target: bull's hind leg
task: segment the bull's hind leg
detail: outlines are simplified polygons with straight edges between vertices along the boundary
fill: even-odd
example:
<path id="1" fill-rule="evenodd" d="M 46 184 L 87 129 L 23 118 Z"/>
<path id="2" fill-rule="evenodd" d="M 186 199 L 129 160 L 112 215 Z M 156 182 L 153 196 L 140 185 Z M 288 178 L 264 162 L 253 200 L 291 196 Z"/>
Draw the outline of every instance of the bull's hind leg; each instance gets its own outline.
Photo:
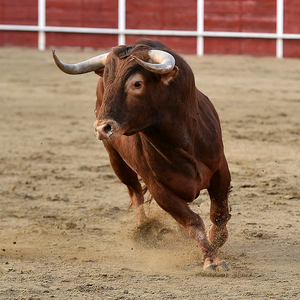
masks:
<path id="1" fill-rule="evenodd" d="M 143 224 L 147 219 L 144 210 L 143 203 L 144 205 L 144 197 L 142 187 L 138 179 L 137 175 L 124 161 L 117 151 L 107 143 L 104 143 L 110 158 L 110 162 L 115 173 L 121 181 L 123 183 L 127 186 L 129 195 L 131 199 L 131 203 L 135 206 L 139 225 Z"/>
<path id="2" fill-rule="evenodd" d="M 229 190 L 230 186 L 230 174 L 227 163 L 225 157 L 220 169 L 215 173 L 211 179 L 210 186 L 208 190 L 210 197 L 211 201 L 210 218 L 213 224 L 208 233 L 208 238 L 212 247 L 216 250 L 222 246 L 226 241 L 228 237 L 228 231 L 226 225 L 231 216 L 229 212 L 228 199 Z"/>

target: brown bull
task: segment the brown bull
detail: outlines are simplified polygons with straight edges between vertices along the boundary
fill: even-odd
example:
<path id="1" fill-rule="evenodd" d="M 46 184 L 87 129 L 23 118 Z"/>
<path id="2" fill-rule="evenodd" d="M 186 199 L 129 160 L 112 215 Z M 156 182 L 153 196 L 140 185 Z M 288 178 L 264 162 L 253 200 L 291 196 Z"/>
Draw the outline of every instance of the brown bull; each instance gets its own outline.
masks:
<path id="1" fill-rule="evenodd" d="M 158 204 L 186 229 L 192 239 L 196 240 L 203 252 L 204 268 L 214 269 L 218 266 L 228 269 L 226 263 L 216 251 L 226 242 L 228 235 L 226 225 L 230 217 L 228 206 L 228 197 L 230 182 L 230 174 L 224 153 L 219 119 L 217 113 L 209 99 L 195 87 L 194 76 L 190 67 L 180 56 L 160 42 L 143 39 L 131 46 L 121 46 L 113 48 L 110 52 L 80 63 L 72 65 L 62 63 L 53 52 L 54 59 L 60 69 L 69 74 L 79 74 L 94 71 L 101 76 L 97 85 L 96 120 L 94 125 L 98 138 L 102 140 L 108 152 L 111 164 L 117 176 L 127 187 L 132 203 L 136 208 L 139 224 L 145 222 L 146 218 L 143 207 L 144 199 L 142 187 L 137 176 L 139 175 Z M 201 217 L 190 209 L 188 203 L 193 201 L 199 194 L 202 189 L 208 189 L 211 201 L 210 217 L 213 224 L 207 234 Z"/>

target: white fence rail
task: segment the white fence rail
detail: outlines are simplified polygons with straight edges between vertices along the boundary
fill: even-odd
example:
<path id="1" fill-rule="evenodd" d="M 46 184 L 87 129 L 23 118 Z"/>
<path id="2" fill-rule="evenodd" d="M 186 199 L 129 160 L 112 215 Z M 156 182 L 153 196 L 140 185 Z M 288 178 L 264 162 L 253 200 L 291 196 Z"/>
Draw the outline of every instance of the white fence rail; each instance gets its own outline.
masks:
<path id="1" fill-rule="evenodd" d="M 210 37 L 243 38 L 272 39 L 276 39 L 276 55 L 279 59 L 283 57 L 283 39 L 300 39 L 300 34 L 287 34 L 283 33 L 284 19 L 284 0 L 277 0 L 276 7 L 276 33 L 237 32 L 230 32 L 208 31 L 204 30 L 204 0 L 197 0 L 197 30 L 195 31 L 162 30 L 126 29 L 126 0 L 118 0 L 118 28 L 99 28 L 77 27 L 46 26 L 46 0 L 38 0 L 38 26 L 24 25 L 0 25 L 0 30 L 13 31 L 29 31 L 38 32 L 38 50 L 45 50 L 46 46 L 46 32 L 70 33 L 103 34 L 114 34 L 118 35 L 118 44 L 125 44 L 126 35 L 139 35 L 174 36 L 190 36 L 197 37 L 197 55 L 204 55 L 204 48 L 203 37 Z"/>

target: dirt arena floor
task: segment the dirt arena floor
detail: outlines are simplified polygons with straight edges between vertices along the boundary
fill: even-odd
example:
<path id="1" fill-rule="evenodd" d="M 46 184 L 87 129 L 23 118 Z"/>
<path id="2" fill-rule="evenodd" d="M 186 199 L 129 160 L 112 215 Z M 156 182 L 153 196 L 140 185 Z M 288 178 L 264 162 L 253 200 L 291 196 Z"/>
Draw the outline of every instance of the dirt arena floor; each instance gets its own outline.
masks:
<path id="1" fill-rule="evenodd" d="M 97 75 L 68 76 L 59 71 L 53 63 L 50 50 L 39 52 L 34 49 L 0 48 L 0 206 L 0 299 L 201 299 L 300 299 L 300 75 L 300 60 L 227 56 L 185 56 L 195 72 L 197 87 L 208 95 L 218 110 L 222 125 L 226 153 L 232 174 L 233 189 L 230 198 L 232 217 L 229 223 L 230 238 L 221 251 L 230 266 L 230 271 L 203 272 L 199 248 L 176 223 L 153 202 L 145 209 L 152 219 L 151 226 L 142 230 L 138 228 L 134 210 L 126 213 L 129 202 L 126 187 L 119 183 L 110 166 L 106 152 L 101 142 L 95 139 L 93 125 Z M 91 51 L 57 50 L 58 55 L 67 62 L 77 62 L 100 53 Z M 209 229 L 209 199 L 205 190 L 191 206 L 196 212 L 200 213 Z"/>

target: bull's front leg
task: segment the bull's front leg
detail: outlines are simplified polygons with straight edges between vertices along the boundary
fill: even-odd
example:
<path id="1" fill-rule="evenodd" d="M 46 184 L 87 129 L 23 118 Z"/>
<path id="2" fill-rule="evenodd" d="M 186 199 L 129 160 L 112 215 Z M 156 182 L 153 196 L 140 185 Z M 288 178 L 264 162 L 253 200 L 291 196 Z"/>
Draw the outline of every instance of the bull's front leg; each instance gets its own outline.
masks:
<path id="1" fill-rule="evenodd" d="M 210 217 L 213 224 L 208 233 L 208 238 L 212 247 L 216 250 L 223 246 L 226 241 L 228 237 L 228 231 L 226 225 L 231 216 L 229 211 L 228 198 L 229 191 L 230 187 L 230 175 L 225 157 L 220 169 L 215 173 L 211 179 L 210 186 L 208 190 L 210 196 L 211 202 Z"/>
<path id="2" fill-rule="evenodd" d="M 118 178 L 127 186 L 129 195 L 131 200 L 128 211 L 133 204 L 135 206 L 138 220 L 138 224 L 140 225 L 146 222 L 147 220 L 144 209 L 144 199 L 143 190 L 136 173 L 127 165 L 117 151 L 113 147 L 110 143 L 104 141 L 104 144 L 109 155 L 110 161 L 113 169 Z"/>
<path id="3" fill-rule="evenodd" d="M 215 269 L 219 266 L 223 268 L 224 270 L 228 270 L 228 267 L 225 261 L 216 251 L 210 244 L 206 234 L 205 226 L 203 221 L 200 216 L 191 210 L 188 205 L 187 202 L 178 197 L 167 189 L 165 189 L 158 185 L 154 186 L 150 184 L 148 187 L 152 195 L 160 207 L 170 214 L 172 217 L 186 229 L 190 237 L 195 240 L 198 244 L 202 252 L 203 256 L 204 269 Z"/>
<path id="4" fill-rule="evenodd" d="M 186 230 L 187 230 L 189 234 L 192 239 L 196 240 L 202 251 L 203 257 L 204 270 L 209 269 L 215 270 L 219 265 L 222 268 L 227 271 L 229 269 L 226 262 L 216 251 L 210 244 L 207 238 L 204 226 L 204 223 L 202 226 L 196 225 L 187 226 Z M 203 223 L 202 219 L 199 217 L 202 223 Z"/>

